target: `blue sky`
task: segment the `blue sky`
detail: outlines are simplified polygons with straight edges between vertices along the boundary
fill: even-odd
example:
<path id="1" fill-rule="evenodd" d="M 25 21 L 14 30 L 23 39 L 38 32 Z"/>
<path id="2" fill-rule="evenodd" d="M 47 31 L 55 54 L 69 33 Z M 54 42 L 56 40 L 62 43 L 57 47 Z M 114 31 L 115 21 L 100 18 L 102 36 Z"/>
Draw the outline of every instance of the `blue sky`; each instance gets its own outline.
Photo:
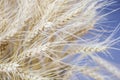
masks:
<path id="1" fill-rule="evenodd" d="M 102 24 L 109 26 L 107 27 L 112 28 L 114 29 L 120 22 L 120 9 L 116 11 L 111 14 L 110 13 L 107 17 L 106 15 L 106 19 L 109 21 L 113 21 L 111 22 L 107 22 Z M 114 50 L 110 50 L 111 53 L 114 59 L 110 58 L 111 57 L 107 57 L 103 55 L 101 55 L 101 56 L 110 61 L 116 64 L 116 66 L 120 68 L 120 51 Z M 103 13 L 107 13 L 113 10 L 120 8 L 120 0 L 112 0 L 114 1 L 118 1 L 116 3 L 112 5 L 107 7 L 107 9 L 104 9 Z M 114 36 L 116 37 L 120 37 L 120 31 L 118 31 L 118 33 Z M 119 43 L 114 46 L 120 49 L 120 45 L 119 47 L 120 43 Z"/>
<path id="2" fill-rule="evenodd" d="M 105 17 L 105 21 L 102 21 L 105 23 L 99 23 L 106 26 L 104 27 L 107 27 L 108 32 L 109 31 L 115 29 L 120 22 L 120 9 L 106 16 Z M 120 51 L 118 50 L 113 50 L 109 49 L 111 50 L 107 50 L 111 53 L 112 57 L 108 56 L 105 55 L 100 53 L 99 56 L 100 56 L 105 59 L 109 62 L 111 63 L 120 69 Z M 112 0 L 117 2 L 107 7 L 103 10 L 101 14 L 109 13 L 110 12 L 119 8 L 120 8 L 120 0 Z M 78 73 L 78 78 L 77 75 L 76 76 L 75 74 L 76 78 L 75 77 L 70 80 L 80 80 L 78 79 L 86 80 L 90 80 L 86 78 L 88 77 L 86 77 L 80 76 L 83 74 Z M 118 38 L 116 37 L 120 37 L 120 30 L 114 35 L 113 39 Z M 120 42 L 118 43 L 111 47 L 115 47 L 119 49 L 120 49 Z M 109 33 L 110 34 L 105 34 L 106 36 L 111 34 Z M 95 26 L 101 26 L 99 24 Z M 117 80 L 119 79 L 115 79 L 113 80 Z"/>

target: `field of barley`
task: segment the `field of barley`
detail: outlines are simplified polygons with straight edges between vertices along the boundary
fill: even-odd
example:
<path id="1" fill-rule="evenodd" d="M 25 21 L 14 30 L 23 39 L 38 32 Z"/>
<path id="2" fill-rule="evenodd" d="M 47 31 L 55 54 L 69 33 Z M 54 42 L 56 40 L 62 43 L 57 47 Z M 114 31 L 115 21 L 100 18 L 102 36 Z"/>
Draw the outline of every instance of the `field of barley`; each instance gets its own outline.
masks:
<path id="1" fill-rule="evenodd" d="M 120 80 L 120 22 L 120 0 L 0 0 L 0 80 Z"/>

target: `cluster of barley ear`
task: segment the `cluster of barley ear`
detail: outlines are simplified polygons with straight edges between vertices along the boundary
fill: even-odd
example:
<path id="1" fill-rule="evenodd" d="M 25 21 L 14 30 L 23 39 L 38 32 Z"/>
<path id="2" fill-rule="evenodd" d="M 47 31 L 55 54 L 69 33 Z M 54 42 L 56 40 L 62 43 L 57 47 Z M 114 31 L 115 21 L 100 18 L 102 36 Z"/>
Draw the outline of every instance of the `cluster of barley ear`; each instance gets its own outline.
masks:
<path id="1" fill-rule="evenodd" d="M 101 11 L 97 12 L 98 9 L 103 8 L 106 6 L 111 5 L 113 2 L 105 0 L 106 1 L 98 0 L 0 0 L 0 80 L 71 80 L 73 75 L 77 73 L 78 72 L 85 76 L 90 80 L 92 79 L 97 80 L 112 80 L 116 78 L 120 79 L 120 74 L 119 69 L 118 69 L 113 65 L 101 58 L 96 55 L 98 52 L 102 52 L 106 53 L 108 48 L 114 49 L 118 49 L 111 46 L 118 42 L 120 38 L 114 39 L 112 39 L 116 31 L 119 30 L 119 25 L 108 38 L 101 42 L 96 38 L 99 38 L 100 34 L 96 34 L 91 31 L 92 32 L 88 32 L 91 30 L 104 32 L 104 30 L 95 29 L 95 26 L 96 22 L 110 13 L 99 16 L 98 15 Z M 82 61 L 86 64 L 89 63 L 82 60 L 87 57 L 90 56 L 92 61 L 93 60 L 96 65 L 93 66 L 87 65 L 78 66 L 78 62 Z M 90 39 L 84 39 L 83 36 L 88 33 L 89 35 L 89 33 L 95 35 L 94 40 Z M 80 54 L 80 56 L 75 63 L 76 64 L 68 63 L 75 60 L 75 57 L 73 60 L 70 56 L 74 57 L 73 56 L 76 54 Z M 107 75 L 103 75 L 105 74 L 101 72 L 101 69 L 108 71 L 110 73 Z M 72 79 L 74 80 L 84 80 L 80 77 L 76 78 Z"/>

